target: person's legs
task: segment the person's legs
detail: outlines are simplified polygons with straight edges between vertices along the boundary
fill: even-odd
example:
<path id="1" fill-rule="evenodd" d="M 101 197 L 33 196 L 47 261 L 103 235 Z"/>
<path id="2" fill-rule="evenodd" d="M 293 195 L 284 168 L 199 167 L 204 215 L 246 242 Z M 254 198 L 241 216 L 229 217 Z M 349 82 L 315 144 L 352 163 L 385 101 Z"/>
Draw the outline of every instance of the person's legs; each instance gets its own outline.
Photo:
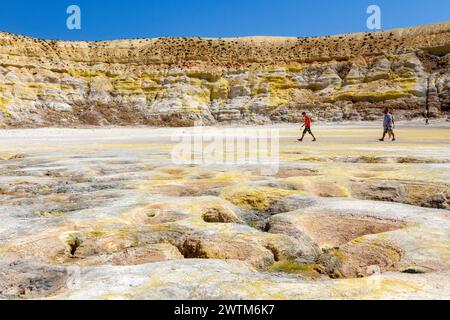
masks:
<path id="1" fill-rule="evenodd" d="M 387 128 L 385 128 L 383 132 L 383 135 L 381 139 L 378 140 L 380 141 L 384 141 L 385 137 L 388 132 Z"/>
<path id="2" fill-rule="evenodd" d="M 313 137 L 313 141 L 316 141 L 316 138 L 312 132 L 310 128 L 308 130 L 309 134 Z"/>
<path id="3" fill-rule="evenodd" d="M 393 130 L 393 128 L 390 132 L 391 138 L 392 136 L 392 141 L 396 141 L 395 134 Z"/>
<path id="4" fill-rule="evenodd" d="M 298 141 L 302 142 L 304 138 L 304 136 L 305 136 L 307 132 L 307 128 L 305 128 L 303 132 L 302 136 L 299 140 L 298 138 Z"/>
<path id="5" fill-rule="evenodd" d="M 306 134 L 308 133 L 313 137 L 313 141 L 316 141 L 317 140 L 313 133 L 312 132 L 310 128 L 305 128 L 303 132 L 302 136 L 299 140 L 298 138 L 298 141 L 302 142 Z"/>

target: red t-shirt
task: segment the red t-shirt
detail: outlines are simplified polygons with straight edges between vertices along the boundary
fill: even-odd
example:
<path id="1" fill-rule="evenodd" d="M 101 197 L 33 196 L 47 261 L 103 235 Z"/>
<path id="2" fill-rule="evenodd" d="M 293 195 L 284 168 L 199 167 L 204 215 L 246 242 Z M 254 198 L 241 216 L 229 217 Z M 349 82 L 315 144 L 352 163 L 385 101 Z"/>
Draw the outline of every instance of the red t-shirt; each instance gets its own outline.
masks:
<path id="1" fill-rule="evenodd" d="M 310 117 L 306 116 L 305 119 L 305 127 L 308 128 L 311 126 L 311 121 Z"/>

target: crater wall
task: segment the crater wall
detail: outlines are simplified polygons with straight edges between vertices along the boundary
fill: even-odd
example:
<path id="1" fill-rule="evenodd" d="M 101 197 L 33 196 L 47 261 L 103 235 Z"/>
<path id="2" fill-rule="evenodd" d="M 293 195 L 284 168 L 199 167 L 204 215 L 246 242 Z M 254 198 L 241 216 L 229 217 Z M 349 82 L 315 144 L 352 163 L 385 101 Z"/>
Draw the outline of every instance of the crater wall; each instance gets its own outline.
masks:
<path id="1" fill-rule="evenodd" d="M 120 40 L 105 42 L 74 42 L 43 40 L 0 32 L 0 127 L 10 127 L 138 125 L 187 126 L 199 121 L 205 124 L 289 122 L 298 122 L 302 111 L 309 111 L 317 121 L 377 120 L 386 106 L 392 108 L 398 119 L 409 119 L 428 115 L 432 117 L 448 117 L 450 108 L 450 22 L 396 30 L 312 38 L 287 38 L 265 37 L 212 39 L 198 38 L 167 38 Z"/>

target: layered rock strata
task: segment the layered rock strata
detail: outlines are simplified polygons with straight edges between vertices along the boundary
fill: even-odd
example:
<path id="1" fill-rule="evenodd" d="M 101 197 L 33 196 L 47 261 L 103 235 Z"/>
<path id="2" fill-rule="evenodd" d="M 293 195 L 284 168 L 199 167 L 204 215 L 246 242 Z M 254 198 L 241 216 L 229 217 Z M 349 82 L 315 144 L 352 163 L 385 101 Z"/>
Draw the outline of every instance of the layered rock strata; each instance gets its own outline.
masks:
<path id="1" fill-rule="evenodd" d="M 215 39 L 193 38 L 171 38 L 120 40 L 107 42 L 75 42 L 42 40 L 0 32 L 0 127 L 14 127 L 108 125 L 157 125 L 186 126 L 198 121 L 207 124 L 230 123 L 296 122 L 304 109 L 310 111 L 317 120 L 337 121 L 350 120 L 373 120 L 379 117 L 384 107 L 392 107 L 400 120 L 421 117 L 428 113 L 429 117 L 447 117 L 450 107 L 450 22 L 398 30 L 312 38 L 285 38 L 263 37 Z"/>

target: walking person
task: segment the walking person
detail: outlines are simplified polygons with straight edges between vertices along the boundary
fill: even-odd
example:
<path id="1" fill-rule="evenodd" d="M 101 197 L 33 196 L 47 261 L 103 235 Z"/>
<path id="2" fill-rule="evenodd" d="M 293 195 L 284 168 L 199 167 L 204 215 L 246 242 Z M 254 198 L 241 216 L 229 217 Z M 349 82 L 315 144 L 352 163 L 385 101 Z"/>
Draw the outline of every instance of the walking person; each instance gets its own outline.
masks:
<path id="1" fill-rule="evenodd" d="M 383 129 L 384 127 L 383 135 L 381 139 L 378 140 L 383 142 L 387 133 L 391 139 L 392 137 L 392 141 L 396 141 L 394 130 L 395 124 L 393 116 L 391 112 L 387 108 L 384 110 L 384 114 Z"/>
<path id="2" fill-rule="evenodd" d="M 392 111 L 389 112 L 392 118 L 392 129 L 389 133 L 389 137 L 391 140 L 392 141 L 396 141 L 395 134 L 394 130 L 396 126 L 395 124 L 395 120 L 394 115 Z"/>
<path id="3" fill-rule="evenodd" d="M 302 137 L 297 141 L 303 142 L 303 140 L 306 134 L 309 133 L 313 138 L 313 142 L 317 141 L 316 137 L 314 135 L 311 130 L 311 118 L 305 113 L 307 112 L 303 112 L 302 114 L 305 122 L 304 123 L 302 127 L 302 128 L 304 127 L 305 128 L 303 132 Z"/>

